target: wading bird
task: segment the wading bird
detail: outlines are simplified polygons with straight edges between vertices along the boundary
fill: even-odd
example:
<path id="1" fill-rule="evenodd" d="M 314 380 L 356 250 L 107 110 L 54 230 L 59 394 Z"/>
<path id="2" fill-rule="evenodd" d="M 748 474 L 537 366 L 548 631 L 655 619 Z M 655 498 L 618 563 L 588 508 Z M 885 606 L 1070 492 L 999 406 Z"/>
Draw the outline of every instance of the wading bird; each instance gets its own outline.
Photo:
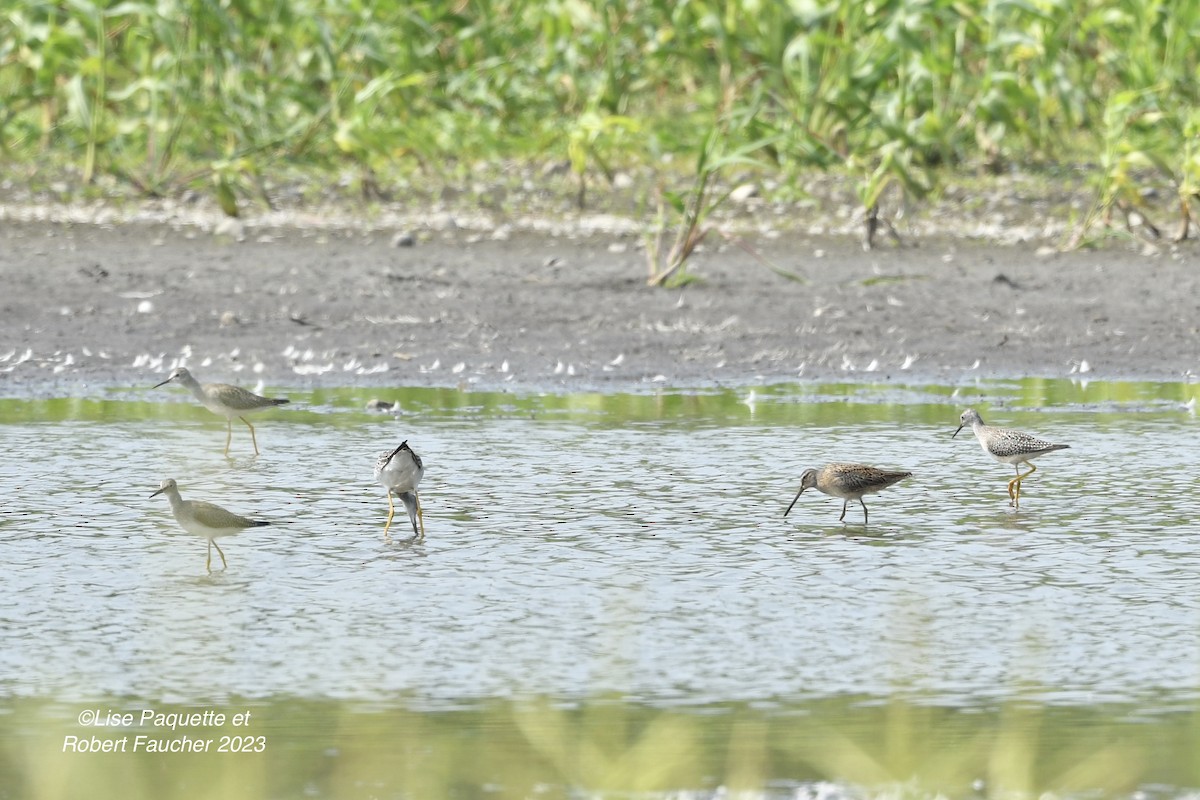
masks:
<path id="1" fill-rule="evenodd" d="M 210 411 L 227 419 L 227 438 L 224 454 L 228 457 L 232 428 L 232 420 L 236 417 L 245 423 L 251 431 L 255 455 L 259 455 L 254 428 L 246 418 L 246 414 L 289 403 L 288 399 L 263 397 L 236 386 L 222 383 L 212 383 L 200 384 L 186 368 L 180 367 L 173 370 L 167 379 L 152 388 L 158 388 L 170 382 L 177 382 L 189 390 L 198 401 Z"/>
<path id="2" fill-rule="evenodd" d="M 1013 465 L 1017 476 L 1007 483 L 1011 506 L 1018 509 L 1022 480 L 1037 470 L 1031 459 L 1053 451 L 1070 448 L 1069 445 L 1051 443 L 1020 431 L 986 425 L 978 412 L 969 408 L 960 415 L 960 425 L 951 438 L 955 438 L 964 426 L 970 426 L 984 451 L 1000 462 Z M 1031 468 L 1022 475 L 1019 466 L 1023 462 Z"/>
<path id="3" fill-rule="evenodd" d="M 815 488 L 822 493 L 843 499 L 843 509 L 838 521 L 844 521 L 848 502 L 852 500 L 858 500 L 864 511 L 864 525 L 868 520 L 868 510 L 862 498 L 867 494 L 876 493 L 911 475 L 911 472 L 883 470 L 861 464 L 831 463 L 819 469 L 808 469 L 803 473 L 799 491 L 783 515 L 786 516 L 806 489 Z"/>
<path id="4" fill-rule="evenodd" d="M 382 453 L 375 464 L 374 471 L 375 480 L 388 490 L 389 512 L 384 532 L 385 539 L 390 539 L 389 530 L 394 514 L 393 493 L 399 496 L 405 506 L 413 527 L 414 538 L 424 538 L 423 515 L 417 490 L 424 473 L 423 461 L 408 445 L 407 440 L 389 453 Z"/>
<path id="5" fill-rule="evenodd" d="M 205 568 L 211 573 L 211 552 L 215 545 L 221 558 L 223 567 L 227 568 L 226 558 L 214 539 L 235 534 L 247 528 L 267 526 L 269 522 L 248 519 L 228 511 L 214 504 L 201 501 L 187 501 L 182 499 L 175 480 L 167 479 L 162 482 L 159 489 L 149 497 L 165 494 L 169 500 L 172 512 L 179 525 L 187 532 L 208 539 L 208 554 Z"/>

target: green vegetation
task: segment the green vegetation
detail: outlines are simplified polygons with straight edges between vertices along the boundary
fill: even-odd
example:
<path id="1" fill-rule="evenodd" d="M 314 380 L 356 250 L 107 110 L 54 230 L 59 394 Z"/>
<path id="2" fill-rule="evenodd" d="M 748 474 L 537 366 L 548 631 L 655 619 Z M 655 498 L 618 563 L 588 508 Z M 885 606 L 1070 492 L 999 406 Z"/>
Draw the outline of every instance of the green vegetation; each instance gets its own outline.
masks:
<path id="1" fill-rule="evenodd" d="M 182 706 L 124 698 L 76 704 L 26 700 L 0 707 L 0 780 L 8 796 L 42 800 L 76 797 L 169 798 L 547 797 L 648 798 L 724 796 L 755 798 L 829 795 L 852 798 L 1074 798 L 1129 797 L 1139 789 L 1166 798 L 1200 779 L 1194 760 L 1198 713 L 1188 708 L 1145 716 L 1134 704 L 1071 706 L 1012 700 L 993 710 L 924 704 L 902 697 L 845 696 L 812 701 L 758 704 L 734 702 L 667 710 L 609 696 L 576 701 L 542 697 L 461 705 L 452 710 L 419 710 L 403 704 L 357 708 L 351 703 L 290 697 Z M 224 725 L 157 728 L 139 721 L 146 707 L 163 714 L 225 713 Z M 133 725 L 80 726 L 80 713 L 95 710 L 103 715 L 133 713 Z M 145 748 L 185 740 L 211 743 L 206 752 L 148 753 Z M 81 739 L 89 749 L 115 740 L 116 752 L 79 752 Z M 231 742 L 246 751 L 217 752 Z M 248 713 L 245 724 L 233 725 L 233 716 Z"/>
<path id="2" fill-rule="evenodd" d="M 1149 219 L 1175 208 L 1176 237 L 1187 236 L 1200 183 L 1200 83 L 1197 79 L 1200 2 L 1153 0 L 799 0 L 795 2 L 626 0 L 459 0 L 450 3 L 347 0 L 230 0 L 226 2 L 32 1 L 6 4 L 0 15 L 0 140 L 10 179 L 37 185 L 49 175 L 77 191 L 157 196 L 202 190 L 228 214 L 278 202 L 281 184 L 348 186 L 370 199 L 429 196 L 446 187 L 470 187 L 482 163 L 513 165 L 564 164 L 578 204 L 590 202 L 588 187 L 626 170 L 645 178 L 640 207 L 658 206 L 677 244 L 651 264 L 651 282 L 666 283 L 703 233 L 703 218 L 728 192 L 712 184 L 733 166 L 743 175 L 771 175 L 773 195 L 794 200 L 814 173 L 830 172 L 854 185 L 871 243 L 878 228 L 892 229 L 880 205 L 935 194 L 949 174 L 1001 174 L 1013 168 L 1083 173 L 1094 187 L 1095 206 L 1079 221 L 1073 244 L 1083 243 L 1097 221 L 1110 224 L 1117 212 L 1142 231 L 1158 232 Z M 1159 190 L 1159 208 L 1148 207 L 1148 189 Z"/>

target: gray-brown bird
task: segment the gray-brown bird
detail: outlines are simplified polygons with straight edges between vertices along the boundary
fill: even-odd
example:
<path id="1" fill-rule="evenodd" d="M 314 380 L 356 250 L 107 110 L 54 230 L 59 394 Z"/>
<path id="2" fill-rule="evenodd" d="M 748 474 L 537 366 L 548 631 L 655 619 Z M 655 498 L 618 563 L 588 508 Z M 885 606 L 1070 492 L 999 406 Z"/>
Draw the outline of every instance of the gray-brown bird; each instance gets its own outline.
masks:
<path id="1" fill-rule="evenodd" d="M 210 411 L 227 419 L 227 438 L 224 454 L 228 457 L 232 428 L 232 419 L 236 417 L 245 423 L 251 431 L 255 455 L 259 455 L 254 428 L 244 415 L 288 403 L 288 399 L 263 397 L 236 386 L 222 383 L 212 383 L 200 384 L 185 367 L 180 367 L 173 370 L 167 379 L 152 388 L 157 388 L 174 381 L 187 388 L 200 403 Z"/>
<path id="2" fill-rule="evenodd" d="M 271 523 L 263 521 L 252 520 L 233 513 L 214 504 L 202 501 L 187 501 L 182 499 L 175 480 L 167 479 L 162 482 L 159 489 L 149 497 L 165 494 L 169 500 L 172 512 L 179 525 L 187 532 L 208 539 L 208 554 L 205 568 L 211 573 L 211 553 L 214 545 L 221 558 L 223 567 L 227 568 L 226 558 L 214 539 L 236 534 L 247 528 L 265 526 Z"/>

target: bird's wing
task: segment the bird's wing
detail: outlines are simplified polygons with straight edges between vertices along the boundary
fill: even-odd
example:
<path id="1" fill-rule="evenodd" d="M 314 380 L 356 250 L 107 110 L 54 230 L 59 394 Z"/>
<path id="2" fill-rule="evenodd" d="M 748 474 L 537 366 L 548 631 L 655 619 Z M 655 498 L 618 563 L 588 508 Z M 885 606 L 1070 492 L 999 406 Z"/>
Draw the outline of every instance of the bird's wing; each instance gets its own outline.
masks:
<path id="1" fill-rule="evenodd" d="M 229 408 L 240 411 L 258 410 L 268 404 L 279 404 L 276 400 L 262 397 L 242 388 L 226 384 L 207 384 L 205 388 L 206 393 L 212 394 L 224 405 Z"/>
<path id="2" fill-rule="evenodd" d="M 214 504 L 201 501 L 191 501 L 193 515 L 199 523 L 212 528 L 244 528 L 259 525 L 260 523 L 233 513 Z"/>

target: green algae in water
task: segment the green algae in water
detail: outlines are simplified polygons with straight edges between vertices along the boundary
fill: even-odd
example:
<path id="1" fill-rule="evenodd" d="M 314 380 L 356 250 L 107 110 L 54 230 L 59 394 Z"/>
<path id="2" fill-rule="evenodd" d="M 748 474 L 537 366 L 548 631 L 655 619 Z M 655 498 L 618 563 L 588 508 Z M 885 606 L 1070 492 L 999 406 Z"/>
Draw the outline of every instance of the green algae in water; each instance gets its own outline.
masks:
<path id="1" fill-rule="evenodd" d="M 378 400 L 396 404 L 395 414 L 404 421 L 483 420 L 513 417 L 604 424 L 670 421 L 693 425 L 784 424 L 846 424 L 884 420 L 953 421 L 958 417 L 946 410 L 971 405 L 1017 410 L 1053 409 L 1103 414 L 1134 411 L 1167 412 L 1193 411 L 1200 388 L 1190 383 L 1130 382 L 1031 378 L 1020 380 L 983 380 L 955 386 L 858 382 L 774 385 L 692 390 L 665 387 L 642 393 L 517 393 L 439 388 L 354 388 L 295 391 L 271 386 L 267 394 L 289 397 L 291 404 L 253 417 L 274 421 L 359 423 L 391 414 L 367 410 L 368 402 Z M 161 394 L 142 388 L 113 388 L 95 396 L 51 398 L 0 397 L 0 424 L 72 420 L 100 422 L 157 419 L 222 422 L 183 393 Z"/>

